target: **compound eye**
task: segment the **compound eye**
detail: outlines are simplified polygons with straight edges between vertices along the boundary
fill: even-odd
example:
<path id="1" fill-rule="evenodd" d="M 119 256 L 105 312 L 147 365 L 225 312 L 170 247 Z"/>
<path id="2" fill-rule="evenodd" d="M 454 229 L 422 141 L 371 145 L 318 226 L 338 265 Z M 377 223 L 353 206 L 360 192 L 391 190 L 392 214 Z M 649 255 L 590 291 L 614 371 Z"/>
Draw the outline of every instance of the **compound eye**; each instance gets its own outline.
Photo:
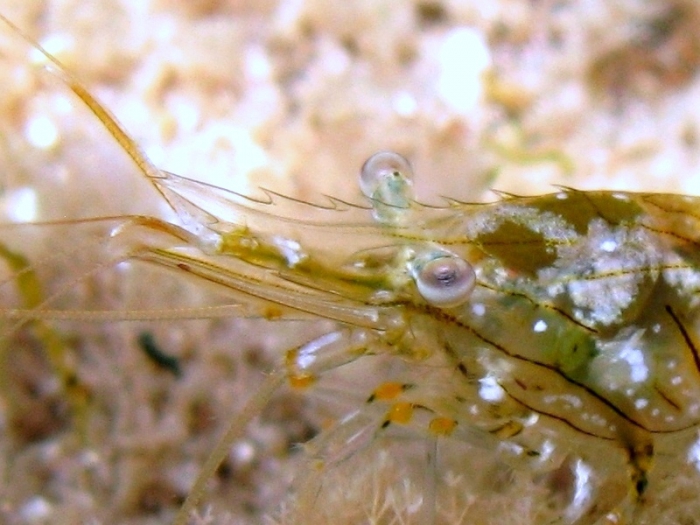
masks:
<path id="1" fill-rule="evenodd" d="M 415 269 L 414 276 L 418 292 L 431 305 L 442 308 L 449 308 L 458 306 L 466 302 L 476 285 L 476 277 L 473 267 L 466 261 L 454 255 L 446 254 L 429 259 L 423 264 L 418 264 Z"/>
<path id="2" fill-rule="evenodd" d="M 402 156 L 392 151 L 382 151 L 371 156 L 362 166 L 360 174 L 360 188 L 364 195 L 372 201 L 372 214 L 375 220 L 388 226 L 396 226 L 405 225 L 409 219 L 414 201 L 413 182 L 413 173 L 409 162 Z"/>
<path id="3" fill-rule="evenodd" d="M 390 205 L 404 205 L 403 201 L 412 198 L 411 187 L 413 176 L 413 171 L 408 160 L 399 154 L 391 151 L 382 151 L 373 155 L 363 164 L 360 174 L 360 189 L 368 198 L 375 199 Z"/>

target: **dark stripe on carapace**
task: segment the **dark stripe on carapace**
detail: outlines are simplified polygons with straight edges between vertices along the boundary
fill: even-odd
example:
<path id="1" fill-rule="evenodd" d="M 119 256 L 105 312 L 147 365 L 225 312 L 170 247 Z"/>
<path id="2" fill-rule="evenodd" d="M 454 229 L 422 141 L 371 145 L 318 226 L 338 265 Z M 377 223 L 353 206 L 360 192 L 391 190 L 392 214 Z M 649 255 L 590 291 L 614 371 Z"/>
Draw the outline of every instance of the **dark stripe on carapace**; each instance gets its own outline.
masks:
<path id="1" fill-rule="evenodd" d="M 416 305 L 415 308 L 422 310 L 427 314 L 464 329 L 485 343 L 513 359 L 537 366 L 541 367 L 552 372 L 571 384 L 581 389 L 590 396 L 597 400 L 625 421 L 638 428 L 653 434 L 669 434 L 689 429 L 698 425 L 698 421 L 685 426 L 669 430 L 653 430 L 648 428 L 627 414 L 609 400 L 588 386 L 570 377 L 554 365 L 537 361 L 511 352 L 497 342 L 491 340 L 480 333 L 475 329 L 440 309 L 429 305 Z M 532 409 L 536 412 L 542 411 Z"/>
<path id="2" fill-rule="evenodd" d="M 688 332 L 678 316 L 675 313 L 670 305 L 666 304 L 665 308 L 668 313 L 678 328 L 686 344 L 690 350 L 693 357 L 694 363 L 699 374 L 700 374 L 700 355 L 698 354 L 698 350 Z"/>

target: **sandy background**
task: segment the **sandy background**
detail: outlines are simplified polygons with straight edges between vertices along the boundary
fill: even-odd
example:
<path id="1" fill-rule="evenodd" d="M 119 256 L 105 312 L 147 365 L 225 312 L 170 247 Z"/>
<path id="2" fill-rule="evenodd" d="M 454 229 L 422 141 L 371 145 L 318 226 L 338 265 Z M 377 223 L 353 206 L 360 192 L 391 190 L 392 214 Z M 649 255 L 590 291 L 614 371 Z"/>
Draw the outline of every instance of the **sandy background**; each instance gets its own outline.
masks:
<path id="1" fill-rule="evenodd" d="M 492 200 L 489 187 L 515 193 L 543 193 L 554 183 L 578 188 L 669 191 L 700 195 L 699 108 L 700 8 L 692 1 L 397 1 L 246 0 L 62 1 L 0 1 L 0 11 L 57 56 L 113 112 L 158 167 L 247 193 L 260 186 L 310 201 L 324 194 L 358 201 L 357 171 L 366 158 L 379 149 L 397 149 L 414 163 L 419 199 L 438 203 L 440 195 L 463 200 Z M 70 325 L 60 328 L 76 341 L 75 366 L 94 399 L 86 442 L 80 440 L 54 376 L 36 352 L 18 362 L 10 384 L 3 408 L 1 516 L 5 523 L 167 523 L 197 470 L 222 427 L 286 348 L 325 328 L 249 321 L 211 321 L 167 323 Z M 84 108 L 72 106 L 60 82 L 33 81 L 28 48 L 1 28 L 0 154 L 3 216 L 18 221 L 126 213 L 147 213 L 158 208 L 149 192 L 138 187 L 137 174 Z M 215 523 L 257 522 L 276 508 L 298 466 L 291 445 L 314 435 L 325 416 L 302 398 L 282 394 L 250 429 L 247 440 L 237 444 L 208 497 Z M 163 307 L 187 284 L 136 276 L 114 273 L 96 282 L 88 298 L 109 307 L 113 290 L 131 299 L 146 287 L 152 304 Z M 145 330 L 182 361 L 186 373 L 179 379 L 151 365 L 139 351 L 135 335 Z M 69 254 L 98 241 L 77 227 L 58 245 L 67 253 L 53 272 L 71 271 Z M 403 515 L 421 489 L 419 480 L 403 499 L 375 512 L 382 524 Z M 357 503 L 328 501 L 334 520 L 357 523 Z M 348 385 L 341 410 L 368 392 Z M 29 354 L 30 342 L 12 342 L 13 356 Z M 36 205 L 26 200 L 28 187 L 38 188 Z M 368 501 L 359 488 L 355 501 Z"/>

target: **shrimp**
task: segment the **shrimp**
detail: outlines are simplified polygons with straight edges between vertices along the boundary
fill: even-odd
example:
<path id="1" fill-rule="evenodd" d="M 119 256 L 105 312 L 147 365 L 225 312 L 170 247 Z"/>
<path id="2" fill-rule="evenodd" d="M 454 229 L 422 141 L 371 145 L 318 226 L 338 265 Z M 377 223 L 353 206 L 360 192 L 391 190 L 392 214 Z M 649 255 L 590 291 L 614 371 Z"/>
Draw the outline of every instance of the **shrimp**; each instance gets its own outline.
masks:
<path id="1" fill-rule="evenodd" d="M 195 434 L 207 421 L 181 426 L 163 417 L 160 433 L 144 441 L 123 436 L 97 453 L 96 437 L 135 430 L 149 414 L 140 410 L 131 418 L 117 405 L 113 423 L 95 413 L 106 403 L 88 372 L 107 378 L 116 373 L 102 368 L 135 359 L 120 353 L 105 365 L 82 355 L 92 344 L 73 341 L 59 322 L 89 324 L 228 317 L 259 318 L 268 322 L 326 320 L 316 336 L 290 344 L 265 373 L 256 392 L 239 392 L 245 399 L 195 477 L 173 472 L 172 479 L 186 478 L 186 497 L 173 521 L 178 525 L 209 518 L 196 513 L 221 465 L 282 388 L 316 397 L 320 406 L 353 403 L 305 445 L 291 510 L 311 522 L 333 520 L 321 508 L 351 490 L 353 470 L 374 460 L 382 468 L 381 443 L 389 441 L 386 451 L 425 443 L 417 469 L 424 475 L 420 497 L 404 501 L 408 520 L 422 523 L 487 521 L 488 513 L 516 494 L 538 524 L 637 523 L 676 479 L 697 479 L 700 418 L 700 367 L 698 297 L 700 289 L 699 198 L 670 194 L 560 189 L 553 193 L 529 197 L 502 194 L 497 202 L 481 204 L 449 200 L 441 207 L 416 201 L 411 164 L 400 154 L 384 150 L 370 157 L 360 169 L 359 185 L 366 201 L 356 204 L 335 198 L 314 205 L 267 190 L 254 197 L 190 179 L 156 168 L 108 110 L 50 54 L 30 40 L 53 75 L 93 114 L 136 167 L 163 209 L 149 213 L 5 224 L 0 229 L 0 258 L 4 265 L 2 283 L 2 379 L 7 413 L 12 417 L 33 407 L 15 391 L 12 364 L 43 351 L 81 429 L 75 439 L 46 455 L 81 457 L 73 468 L 86 470 L 84 483 L 98 485 L 97 501 L 110 501 L 109 490 L 128 492 L 118 474 L 104 472 L 104 456 L 133 452 L 165 454 L 174 431 Z M 213 296 L 186 298 L 184 308 L 153 308 L 142 295 L 146 286 L 165 286 L 172 281 L 212 292 Z M 132 341 L 178 372 L 162 377 L 164 384 L 179 383 L 159 395 L 178 397 L 177 388 L 189 389 L 187 363 L 176 364 L 148 334 Z M 126 293 L 117 286 L 136 272 L 138 289 L 124 295 L 135 302 L 117 310 L 105 292 Z M 439 493 L 453 482 L 456 471 L 466 492 L 455 511 Z M 372 363 L 384 374 L 375 384 L 354 367 Z M 33 457 L 22 457 L 14 468 L 30 468 Z M 86 307 L 96 296 L 106 309 Z M 95 334 L 85 337 L 96 341 L 112 335 Z M 118 506 L 133 496 L 117 494 Z"/>

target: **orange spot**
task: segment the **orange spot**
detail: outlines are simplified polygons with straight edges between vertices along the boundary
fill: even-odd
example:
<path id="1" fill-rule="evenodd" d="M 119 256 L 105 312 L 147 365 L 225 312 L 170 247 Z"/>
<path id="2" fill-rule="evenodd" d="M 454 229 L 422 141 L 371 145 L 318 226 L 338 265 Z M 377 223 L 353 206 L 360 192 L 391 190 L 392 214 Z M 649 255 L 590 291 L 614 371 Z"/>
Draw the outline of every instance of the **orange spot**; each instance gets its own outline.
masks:
<path id="1" fill-rule="evenodd" d="M 297 360 L 299 356 L 299 347 L 287 351 L 285 355 L 285 365 L 288 370 L 290 375 L 292 375 L 298 371 L 299 369 L 297 365 Z"/>
<path id="2" fill-rule="evenodd" d="M 373 401 L 376 400 L 385 400 L 383 401 L 394 399 L 404 392 L 406 389 L 406 385 L 402 383 L 394 382 L 387 382 L 379 386 L 373 393 L 370 399 Z"/>
<path id="3" fill-rule="evenodd" d="M 451 434 L 457 425 L 457 422 L 453 419 L 441 417 L 436 417 L 430 421 L 429 426 L 429 430 L 434 434 L 438 435 L 447 436 Z"/>
<path id="4" fill-rule="evenodd" d="M 387 414 L 387 421 L 394 423 L 403 424 L 407 424 L 410 420 L 412 416 L 414 408 L 413 404 L 405 402 L 401 402 L 393 405 L 390 409 Z"/>
<path id="5" fill-rule="evenodd" d="M 269 306 L 263 310 L 262 316 L 267 320 L 276 320 L 281 318 L 283 314 L 283 310 L 278 307 L 274 306 Z"/>
<path id="6" fill-rule="evenodd" d="M 298 375 L 290 375 L 288 380 L 290 385 L 291 386 L 296 389 L 305 389 L 311 386 L 315 383 L 316 379 L 315 375 L 309 374 L 302 374 Z"/>

